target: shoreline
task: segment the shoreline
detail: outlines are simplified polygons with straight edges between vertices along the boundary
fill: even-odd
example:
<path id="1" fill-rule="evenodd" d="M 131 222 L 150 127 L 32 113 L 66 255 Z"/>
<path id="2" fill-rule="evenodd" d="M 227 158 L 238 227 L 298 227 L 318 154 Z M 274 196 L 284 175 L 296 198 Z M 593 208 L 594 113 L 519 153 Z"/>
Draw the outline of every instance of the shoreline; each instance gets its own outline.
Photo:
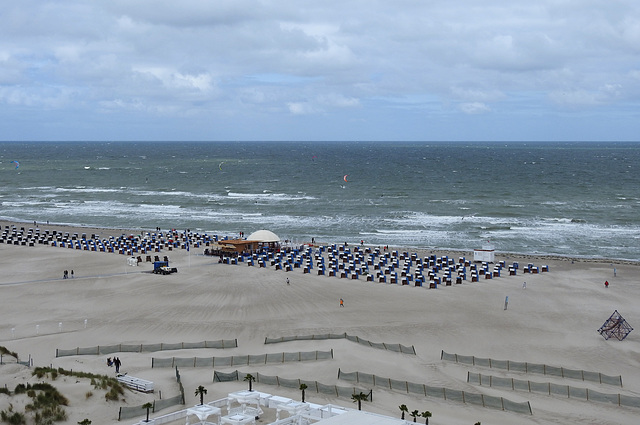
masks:
<path id="1" fill-rule="evenodd" d="M 496 255 L 509 259 L 529 260 L 537 262 L 546 261 L 553 261 L 579 263 L 607 263 L 611 264 L 640 266 L 640 260 L 619 259 L 602 257 L 592 257 L 566 256 L 554 254 L 536 254 L 518 253 L 499 251 L 495 251 Z M 142 229 L 114 228 L 48 223 L 35 222 L 35 226 L 43 230 L 55 230 L 59 232 L 96 234 L 102 238 L 112 236 L 117 237 L 130 234 L 141 234 L 145 232 L 152 232 L 156 229 Z M 473 259 L 473 251 L 465 250 L 426 248 L 420 248 L 405 246 L 389 246 L 389 250 L 394 250 L 410 252 L 415 252 L 422 256 L 434 254 L 439 255 L 446 255 L 455 257 L 463 255 Z M 0 219 L 0 229 L 4 230 L 6 226 L 19 228 L 23 227 L 27 230 L 34 225 L 33 222 L 25 221 L 16 221 Z M 334 243 L 327 242 L 325 243 L 315 243 L 316 246 L 331 245 Z M 364 246 L 382 248 L 378 245 L 369 245 L 365 244 Z M 168 228 L 161 231 L 168 231 Z"/>

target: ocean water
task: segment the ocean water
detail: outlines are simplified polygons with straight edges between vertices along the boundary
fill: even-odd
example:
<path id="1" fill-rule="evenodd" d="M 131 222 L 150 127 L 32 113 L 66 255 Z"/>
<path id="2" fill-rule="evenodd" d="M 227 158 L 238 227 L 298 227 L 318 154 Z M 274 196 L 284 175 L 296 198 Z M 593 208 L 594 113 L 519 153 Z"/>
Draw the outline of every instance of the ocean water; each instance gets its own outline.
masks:
<path id="1" fill-rule="evenodd" d="M 429 143 L 213 142 L 209 143 L 41 142 L 20 143 L 0 142 L 0 219 L 133 229 L 177 228 L 232 236 L 265 228 L 292 242 L 361 243 L 411 248 L 471 250 L 489 244 L 504 252 L 638 260 L 640 256 L 640 143 Z"/>

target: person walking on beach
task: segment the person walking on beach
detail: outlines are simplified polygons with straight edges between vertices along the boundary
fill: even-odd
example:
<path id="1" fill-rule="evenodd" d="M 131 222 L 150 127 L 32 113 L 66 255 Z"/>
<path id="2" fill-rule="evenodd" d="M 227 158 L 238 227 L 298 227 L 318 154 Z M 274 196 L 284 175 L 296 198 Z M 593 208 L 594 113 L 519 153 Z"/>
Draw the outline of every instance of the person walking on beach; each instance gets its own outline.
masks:
<path id="1" fill-rule="evenodd" d="M 524 281 L 522 287 L 524 289 L 526 289 L 526 281 Z"/>
<path id="2" fill-rule="evenodd" d="M 72 268 L 71 273 L 71 278 L 74 278 L 74 272 Z"/>
<path id="3" fill-rule="evenodd" d="M 344 302 L 342 298 L 340 298 L 340 307 L 344 307 Z"/>
<path id="4" fill-rule="evenodd" d="M 608 288 L 609 284 L 608 280 L 607 282 L 606 280 L 604 283 L 605 288 Z"/>
<path id="5" fill-rule="evenodd" d="M 289 285 L 290 285 L 290 282 L 288 277 L 286 280 L 286 284 Z"/>
<path id="6" fill-rule="evenodd" d="M 116 373 L 119 373 L 120 365 L 121 367 L 121 362 L 119 358 L 118 357 L 114 357 L 113 363 L 114 363 L 116 369 Z"/>

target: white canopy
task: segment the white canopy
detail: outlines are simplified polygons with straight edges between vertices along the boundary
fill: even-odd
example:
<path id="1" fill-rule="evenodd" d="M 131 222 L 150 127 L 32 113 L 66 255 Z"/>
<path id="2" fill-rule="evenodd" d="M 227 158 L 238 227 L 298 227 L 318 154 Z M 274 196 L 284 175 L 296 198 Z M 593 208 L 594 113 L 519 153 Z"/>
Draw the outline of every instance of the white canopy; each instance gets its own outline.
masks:
<path id="1" fill-rule="evenodd" d="M 259 230 L 254 232 L 247 237 L 247 240 L 251 241 L 270 242 L 268 243 L 275 242 L 279 242 L 280 240 L 278 236 L 274 233 L 270 231 L 266 230 Z"/>

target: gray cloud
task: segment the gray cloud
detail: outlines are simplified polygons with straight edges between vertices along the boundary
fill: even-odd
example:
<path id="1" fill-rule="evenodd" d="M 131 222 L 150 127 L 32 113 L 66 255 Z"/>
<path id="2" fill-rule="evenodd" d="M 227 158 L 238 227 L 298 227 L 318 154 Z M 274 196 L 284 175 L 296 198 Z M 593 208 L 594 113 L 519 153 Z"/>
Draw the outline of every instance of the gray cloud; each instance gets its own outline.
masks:
<path id="1" fill-rule="evenodd" d="M 365 138 L 372 134 L 384 139 L 487 139 L 473 128 L 461 133 L 470 115 L 482 115 L 485 127 L 495 125 L 490 137 L 509 139 L 554 138 L 550 132 L 532 132 L 547 116 L 561 116 L 574 131 L 565 130 L 563 136 L 581 140 L 594 133 L 588 126 L 604 125 L 618 108 L 630 117 L 613 139 L 637 138 L 639 119 L 629 113 L 640 99 L 640 4 L 632 1 L 463 1 L 321 1 L 184 1 L 180 2 L 107 0 L 89 2 L 65 0 L 54 2 L 28 0 L 6 4 L 0 18 L 0 111 L 3 139 L 65 139 L 79 116 L 95 124 L 79 137 L 100 140 L 114 122 L 122 121 L 120 138 L 162 138 L 188 132 L 193 139 L 226 139 L 261 138 L 259 131 L 250 127 L 254 121 L 270 121 L 281 130 L 268 136 L 282 139 Z M 305 125 L 289 126 L 291 120 L 304 116 Z M 126 127 L 133 116 L 140 124 Z M 373 127 L 364 132 L 363 122 Z"/>

